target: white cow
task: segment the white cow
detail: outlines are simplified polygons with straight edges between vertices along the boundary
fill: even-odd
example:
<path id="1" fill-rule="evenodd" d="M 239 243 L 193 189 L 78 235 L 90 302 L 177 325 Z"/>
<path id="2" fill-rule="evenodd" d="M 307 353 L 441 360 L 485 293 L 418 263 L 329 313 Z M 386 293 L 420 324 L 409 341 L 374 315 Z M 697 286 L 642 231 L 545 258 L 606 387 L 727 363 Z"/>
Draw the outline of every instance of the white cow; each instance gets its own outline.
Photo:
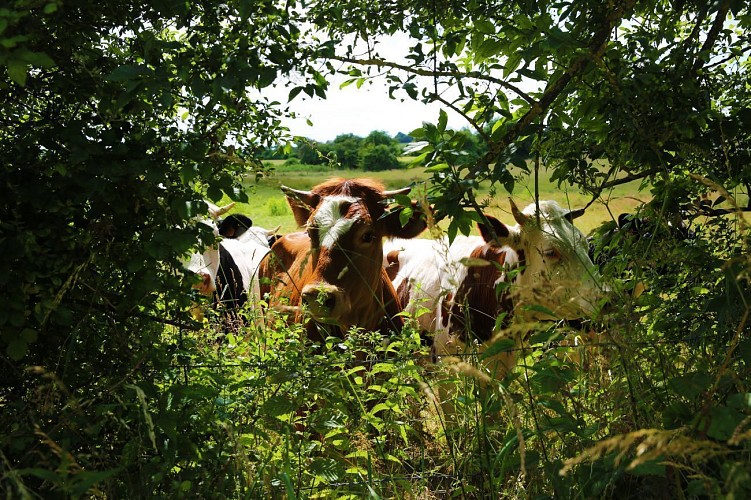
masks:
<path id="1" fill-rule="evenodd" d="M 539 201 L 539 216 L 533 203 L 520 212 L 512 200 L 511 207 L 517 225 L 509 226 L 487 215 L 489 225 L 478 224 L 481 236 L 458 236 L 451 243 L 445 238 L 433 240 L 388 240 L 384 249 L 384 265 L 391 276 L 398 295 L 407 312 L 415 314 L 421 330 L 433 334 L 433 354 L 439 356 L 462 353 L 468 341 L 475 342 L 482 350 L 504 326 L 510 326 L 512 317 L 517 322 L 557 319 L 572 319 L 592 316 L 597 311 L 602 292 L 598 272 L 589 257 L 587 239 L 571 222 L 584 211 L 566 211 L 554 201 Z M 487 365 L 499 377 L 505 375 L 516 360 L 512 353 L 491 357 Z"/>

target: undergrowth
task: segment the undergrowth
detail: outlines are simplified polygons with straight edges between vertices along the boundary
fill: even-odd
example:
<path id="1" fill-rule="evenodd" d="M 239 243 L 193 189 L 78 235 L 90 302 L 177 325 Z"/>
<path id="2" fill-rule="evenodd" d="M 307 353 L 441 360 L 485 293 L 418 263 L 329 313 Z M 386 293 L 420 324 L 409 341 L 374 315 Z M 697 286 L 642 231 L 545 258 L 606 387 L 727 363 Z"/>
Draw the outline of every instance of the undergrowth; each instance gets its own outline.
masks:
<path id="1" fill-rule="evenodd" d="M 303 337 L 303 328 L 253 306 L 234 318 L 209 309 L 199 331 L 168 325 L 118 346 L 130 364 L 108 369 L 94 358 L 66 364 L 66 370 L 30 366 L 19 384 L 4 389 L 0 398 L 4 433 L 0 436 L 3 491 L 10 497 L 137 498 L 141 497 L 280 498 L 584 498 L 745 497 L 751 495 L 751 414 L 748 262 L 739 257 L 746 242 L 731 237 L 734 229 L 726 222 L 703 228 L 691 241 L 621 241 L 629 250 L 610 256 L 605 269 L 616 301 L 597 320 L 571 326 L 560 322 L 533 326 L 515 369 L 501 381 L 486 376 L 479 353 L 468 352 L 455 363 L 433 363 L 411 322 L 388 338 L 355 329 L 344 339 L 332 337 L 316 346 Z M 661 258 L 635 260 L 626 256 L 647 255 L 639 245 L 659 244 Z M 98 352 L 106 359 L 109 341 Z"/>

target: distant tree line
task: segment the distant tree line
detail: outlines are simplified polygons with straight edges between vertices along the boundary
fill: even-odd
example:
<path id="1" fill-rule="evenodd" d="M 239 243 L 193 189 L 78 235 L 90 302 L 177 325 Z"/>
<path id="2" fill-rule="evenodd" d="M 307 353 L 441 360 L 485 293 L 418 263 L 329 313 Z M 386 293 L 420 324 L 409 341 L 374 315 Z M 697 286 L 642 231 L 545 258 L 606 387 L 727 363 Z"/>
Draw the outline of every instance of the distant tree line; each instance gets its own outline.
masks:
<path id="1" fill-rule="evenodd" d="M 397 133 L 392 137 L 382 131 L 373 131 L 364 138 L 350 133 L 340 135 L 331 141 L 320 142 L 307 138 L 298 138 L 293 145 L 285 147 L 264 149 L 259 155 L 262 160 L 275 159 L 288 160 L 289 164 L 297 163 L 307 165 L 321 165 L 329 163 L 333 163 L 347 169 L 357 169 L 365 171 L 376 171 L 400 168 L 399 156 L 409 156 L 409 152 L 405 153 L 405 148 L 414 140 L 411 136 L 402 132 Z M 468 131 L 464 131 L 466 136 L 466 153 L 479 156 L 483 153 L 478 137 Z"/>
<path id="2" fill-rule="evenodd" d="M 372 171 L 392 169 L 401 167 L 398 158 L 402 153 L 404 145 L 412 141 L 411 137 L 402 133 L 392 137 L 381 131 L 373 131 L 365 138 L 352 134 L 343 134 L 338 136 L 332 141 L 320 142 L 307 138 L 298 138 L 293 145 L 276 149 L 267 149 L 261 155 L 262 159 L 286 159 L 290 163 L 298 163 L 308 165 L 318 165 L 330 163 L 334 163 L 348 169 L 358 169 Z"/>

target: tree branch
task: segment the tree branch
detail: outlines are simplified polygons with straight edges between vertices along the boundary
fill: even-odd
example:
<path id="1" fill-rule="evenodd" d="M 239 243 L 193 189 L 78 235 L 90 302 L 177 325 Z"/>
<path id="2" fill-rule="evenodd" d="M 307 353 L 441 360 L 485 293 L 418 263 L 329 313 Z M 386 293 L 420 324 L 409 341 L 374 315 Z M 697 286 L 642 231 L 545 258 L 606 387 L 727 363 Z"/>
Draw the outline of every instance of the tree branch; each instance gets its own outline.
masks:
<path id="1" fill-rule="evenodd" d="M 601 192 L 606 189 L 631 182 L 636 180 L 640 180 L 653 175 L 661 171 L 663 169 L 656 167 L 642 172 L 628 175 L 624 177 L 611 180 L 600 185 L 599 190 Z"/>
<path id="2" fill-rule="evenodd" d="M 604 190 L 634 181 L 643 179 L 651 176 L 661 171 L 661 168 L 656 167 L 646 171 L 629 175 L 609 181 L 603 182 L 595 191 L 591 200 L 584 207 L 585 210 L 595 202 L 600 196 Z"/>
<path id="3" fill-rule="evenodd" d="M 467 121 L 475 130 L 485 141 L 489 141 L 490 139 L 483 129 L 472 119 L 469 116 L 456 106 L 437 94 L 432 94 L 432 99 L 439 102 L 448 107 L 458 114 L 464 117 Z"/>
<path id="4" fill-rule="evenodd" d="M 635 5 L 636 0 L 625 0 L 617 8 L 613 10 L 594 34 L 588 46 L 589 50 L 575 59 L 561 77 L 548 85 L 538 103 L 534 104 L 527 113 L 523 116 L 496 142 L 488 144 L 488 153 L 479 160 L 468 174 L 467 178 L 474 178 L 491 164 L 504 149 L 517 139 L 521 132 L 525 128 L 546 111 L 567 86 L 574 77 L 582 72 L 591 60 L 599 59 L 604 51 L 612 31 L 619 20 Z"/>
<path id="5" fill-rule="evenodd" d="M 696 57 L 691 71 L 695 73 L 703 66 L 704 62 L 701 56 L 709 51 L 717 40 L 728 14 L 730 6 L 730 0 L 724 0 L 720 5 L 712 25 L 705 41 Z"/>
<path id="6" fill-rule="evenodd" d="M 328 57 L 336 61 L 363 66 L 372 66 L 380 68 L 387 68 L 396 69 L 419 76 L 459 78 L 471 78 L 491 82 L 514 92 L 530 104 L 534 105 L 538 102 L 528 94 L 516 86 L 502 80 L 478 71 L 464 72 L 435 71 L 418 68 L 396 63 L 377 58 L 361 59 L 351 58 L 336 55 Z"/>

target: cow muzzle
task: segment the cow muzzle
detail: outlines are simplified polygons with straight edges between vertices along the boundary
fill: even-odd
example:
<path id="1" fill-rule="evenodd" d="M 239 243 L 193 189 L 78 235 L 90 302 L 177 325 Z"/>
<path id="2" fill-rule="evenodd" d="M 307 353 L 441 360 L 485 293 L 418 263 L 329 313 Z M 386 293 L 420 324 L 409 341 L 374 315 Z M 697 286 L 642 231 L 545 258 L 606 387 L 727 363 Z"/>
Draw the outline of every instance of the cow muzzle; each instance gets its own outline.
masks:
<path id="1" fill-rule="evenodd" d="M 332 285 L 324 284 L 311 284 L 304 287 L 301 294 L 302 303 L 317 322 L 337 324 L 346 310 L 346 298 L 342 290 Z"/>
<path id="2" fill-rule="evenodd" d="M 210 296 L 215 290 L 216 292 L 216 287 L 213 278 L 209 273 L 203 272 L 197 272 L 196 274 L 200 277 L 201 281 L 193 285 L 192 288 L 197 289 L 201 295 Z"/>

